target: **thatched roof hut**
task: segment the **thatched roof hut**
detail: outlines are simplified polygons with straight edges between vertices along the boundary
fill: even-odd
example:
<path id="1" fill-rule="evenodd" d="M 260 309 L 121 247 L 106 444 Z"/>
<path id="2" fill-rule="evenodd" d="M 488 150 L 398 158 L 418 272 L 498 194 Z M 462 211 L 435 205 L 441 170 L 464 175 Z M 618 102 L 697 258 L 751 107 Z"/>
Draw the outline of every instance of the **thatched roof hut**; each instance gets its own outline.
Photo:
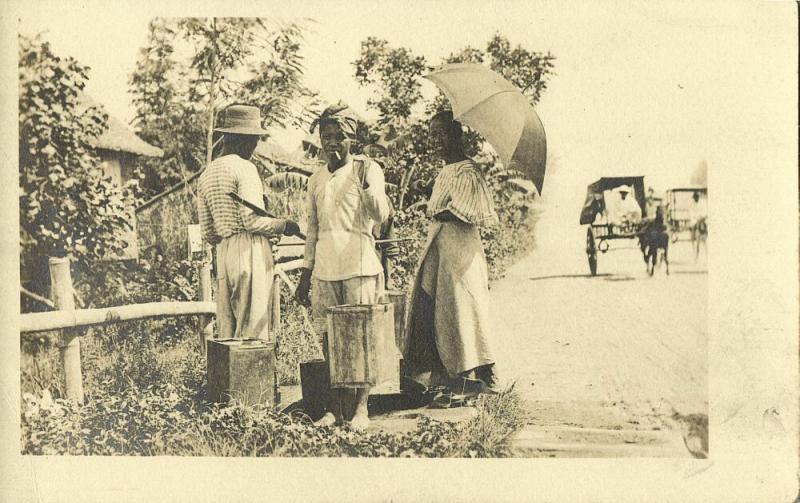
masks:
<path id="1" fill-rule="evenodd" d="M 163 156 L 163 151 L 158 147 L 151 145 L 140 138 L 136 134 L 131 128 L 115 117 L 108 114 L 107 127 L 106 131 L 90 143 L 96 149 L 122 153 L 136 156 L 151 157 L 159 157 Z M 98 107 L 104 110 L 104 107 L 89 96 L 85 94 L 81 94 L 79 98 L 80 102 L 79 108 L 85 110 L 91 107 Z"/>

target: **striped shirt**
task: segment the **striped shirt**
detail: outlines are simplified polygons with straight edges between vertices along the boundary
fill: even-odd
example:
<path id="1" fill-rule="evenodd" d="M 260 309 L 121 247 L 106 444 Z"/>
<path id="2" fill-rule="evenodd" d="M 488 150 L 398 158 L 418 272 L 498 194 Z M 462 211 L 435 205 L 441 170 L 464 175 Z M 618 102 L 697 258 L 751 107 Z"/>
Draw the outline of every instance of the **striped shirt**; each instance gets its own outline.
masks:
<path id="1" fill-rule="evenodd" d="M 204 240 L 214 245 L 233 235 L 244 232 L 267 236 L 282 234 L 286 220 L 257 216 L 253 211 L 234 201 L 228 194 L 233 191 L 246 200 L 263 209 L 264 209 L 263 186 L 255 165 L 237 155 L 226 155 L 217 158 L 206 168 L 199 178 L 198 214 Z"/>
<path id="2" fill-rule="evenodd" d="M 305 253 L 305 267 L 312 269 L 314 278 L 326 281 L 338 281 L 360 276 L 372 276 L 382 272 L 382 267 L 375 249 L 373 230 L 375 226 L 387 220 L 391 209 L 389 200 L 385 193 L 384 175 L 378 164 L 365 157 L 351 155 L 349 161 L 332 173 L 325 166 L 318 169 L 309 179 L 307 193 L 308 220 Z M 362 189 L 354 168 L 354 161 L 366 163 L 365 173 L 368 189 Z"/>
<path id="3" fill-rule="evenodd" d="M 483 223 L 487 224 L 496 223 L 498 218 L 495 212 L 491 193 L 482 174 L 473 160 L 468 159 L 464 161 L 445 165 L 436 178 L 430 198 L 427 205 L 427 213 L 430 218 L 444 211 L 448 211 L 464 222 L 475 225 Z"/>

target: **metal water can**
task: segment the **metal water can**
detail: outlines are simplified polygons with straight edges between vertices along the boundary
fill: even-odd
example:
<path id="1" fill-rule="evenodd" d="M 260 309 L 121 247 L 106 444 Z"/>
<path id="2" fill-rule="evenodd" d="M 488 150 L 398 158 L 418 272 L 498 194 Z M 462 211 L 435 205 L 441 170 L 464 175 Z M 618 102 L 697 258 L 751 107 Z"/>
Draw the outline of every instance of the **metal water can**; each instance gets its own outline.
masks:
<path id="1" fill-rule="evenodd" d="M 226 403 L 237 401 L 246 405 L 262 404 L 271 405 L 279 403 L 275 350 L 275 343 L 258 339 L 218 339 L 208 341 L 207 350 L 207 401 L 217 403 Z"/>
<path id="2" fill-rule="evenodd" d="M 357 388 L 367 386 L 371 387 L 371 394 L 391 394 L 400 392 L 399 356 L 396 345 L 394 331 L 394 310 L 392 304 L 343 305 L 330 307 L 327 312 L 329 365 L 331 388 Z"/>

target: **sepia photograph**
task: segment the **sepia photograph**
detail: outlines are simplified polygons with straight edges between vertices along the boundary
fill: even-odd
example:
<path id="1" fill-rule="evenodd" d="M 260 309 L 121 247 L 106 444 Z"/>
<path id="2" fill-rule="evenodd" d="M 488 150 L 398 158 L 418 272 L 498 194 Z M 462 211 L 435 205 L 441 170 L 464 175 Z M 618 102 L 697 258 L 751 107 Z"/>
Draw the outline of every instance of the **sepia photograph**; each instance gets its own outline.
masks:
<path id="1" fill-rule="evenodd" d="M 256 2 L 240 11 L 192 11 L 187 5 L 32 1 L 3 16 L 14 31 L 16 70 L 3 81 L 17 112 L 17 182 L 9 176 L 11 237 L 18 240 L 6 307 L 18 307 L 19 327 L 7 336 L 19 349 L 15 420 L 19 422 L 15 455 L 30 460 L 196 459 L 325 458 L 548 459 L 645 463 L 661 460 L 701 472 L 731 452 L 720 446 L 738 411 L 714 407 L 714 360 L 721 305 L 740 302 L 739 314 L 769 313 L 714 286 L 712 279 L 756 270 L 731 266 L 737 219 L 782 214 L 792 227 L 773 243 L 774 228 L 747 235 L 740 254 L 761 246 L 764 257 L 789 251 L 788 267 L 797 267 L 797 140 L 787 136 L 773 177 L 741 184 L 727 156 L 746 141 L 778 138 L 767 119 L 742 120 L 749 107 L 738 98 L 748 87 L 773 90 L 760 111 L 788 109 L 796 136 L 797 7 L 789 2 L 644 3 L 466 2 Z M 754 289 L 778 287 L 771 274 L 795 278 L 775 308 L 795 329 L 776 328 L 794 363 L 776 398 L 758 409 L 758 423 L 797 455 L 797 270 L 782 269 L 777 258 Z M 473 501 L 462 493 L 426 495 L 416 501 Z M 327 495 L 329 501 L 374 500 L 346 492 Z M 497 492 L 495 501 L 529 501 L 523 494 Z M 764 60 L 764 75 L 743 75 L 758 57 Z M 796 458 L 787 468 L 796 497 Z M 402 494 L 373 501 L 407 500 Z"/>

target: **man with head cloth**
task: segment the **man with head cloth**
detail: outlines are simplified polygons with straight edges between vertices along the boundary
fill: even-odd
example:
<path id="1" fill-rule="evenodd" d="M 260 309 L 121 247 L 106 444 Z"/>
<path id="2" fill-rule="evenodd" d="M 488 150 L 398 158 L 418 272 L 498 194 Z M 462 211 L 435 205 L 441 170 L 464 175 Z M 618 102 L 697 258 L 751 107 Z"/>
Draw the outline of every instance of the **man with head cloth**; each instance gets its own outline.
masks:
<path id="1" fill-rule="evenodd" d="M 199 176 L 198 214 L 204 240 L 216 246 L 218 286 L 217 297 L 217 323 L 220 339 L 247 338 L 269 339 L 269 325 L 271 313 L 269 301 L 274 266 L 269 237 L 279 235 L 295 235 L 300 231 L 296 222 L 290 220 L 257 216 L 253 210 L 237 204 L 228 195 L 232 191 L 259 208 L 264 209 L 263 186 L 256 167 L 250 160 L 261 136 L 268 133 L 261 128 L 260 112 L 255 106 L 233 105 L 226 110 L 224 127 L 214 129 L 223 134 L 222 152 Z"/>
<path id="2" fill-rule="evenodd" d="M 351 146 L 357 136 L 359 121 L 347 106 L 341 103 L 327 108 L 312 126 L 312 131 L 318 126 L 322 149 L 327 160 L 327 167 L 317 170 L 310 178 L 307 190 L 308 223 L 305 250 L 305 264 L 297 290 L 298 301 L 307 305 L 312 281 L 311 300 L 313 316 L 319 334 L 326 333 L 326 308 L 346 304 L 376 304 L 382 287 L 382 267 L 375 249 L 373 228 L 388 219 L 391 209 L 385 191 L 383 174 L 378 164 L 366 157 L 351 155 Z M 337 383 L 332 383 L 333 389 L 328 401 L 328 411 L 318 424 L 329 425 L 351 416 L 351 411 L 345 410 L 352 390 L 337 387 Z M 368 423 L 367 401 L 370 387 L 364 386 L 355 387 L 355 406 L 350 423 L 355 429 L 364 429 Z M 323 335 L 323 348 L 327 351 L 327 342 Z"/>

